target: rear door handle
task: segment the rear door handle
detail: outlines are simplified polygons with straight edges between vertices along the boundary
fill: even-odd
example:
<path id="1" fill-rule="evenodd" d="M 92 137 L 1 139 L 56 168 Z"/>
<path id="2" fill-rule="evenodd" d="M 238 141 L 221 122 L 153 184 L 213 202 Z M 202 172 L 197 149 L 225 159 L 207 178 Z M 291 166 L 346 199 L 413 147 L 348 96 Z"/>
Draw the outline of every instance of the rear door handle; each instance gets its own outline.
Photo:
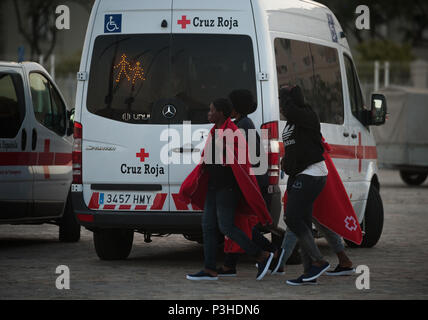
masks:
<path id="1" fill-rule="evenodd" d="M 348 132 L 344 132 L 343 135 L 345 137 L 349 137 L 349 133 Z"/>
<path id="2" fill-rule="evenodd" d="M 195 148 L 192 146 L 192 147 L 188 148 L 190 147 L 183 148 L 185 147 L 176 148 L 175 147 L 172 151 L 176 153 L 185 153 L 189 152 L 190 153 L 195 152 L 199 152 L 200 150 L 201 149 Z"/>
<path id="3" fill-rule="evenodd" d="M 357 134 L 354 133 L 350 136 L 354 139 L 356 139 L 357 138 Z"/>
<path id="4" fill-rule="evenodd" d="M 32 132 L 32 150 L 34 151 L 36 149 L 37 143 L 37 133 L 36 129 L 33 129 Z"/>
<path id="5" fill-rule="evenodd" d="M 21 141 L 21 147 L 22 151 L 24 151 L 26 147 L 27 141 L 27 134 L 25 129 L 22 130 Z"/>

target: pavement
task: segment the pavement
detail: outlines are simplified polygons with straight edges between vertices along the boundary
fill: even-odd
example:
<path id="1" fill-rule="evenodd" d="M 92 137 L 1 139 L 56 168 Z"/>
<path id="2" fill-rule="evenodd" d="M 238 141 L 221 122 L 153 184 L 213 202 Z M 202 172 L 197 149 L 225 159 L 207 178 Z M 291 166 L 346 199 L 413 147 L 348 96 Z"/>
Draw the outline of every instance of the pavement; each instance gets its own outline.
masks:
<path id="1" fill-rule="evenodd" d="M 367 266 L 367 272 L 345 277 L 320 277 L 316 286 L 293 287 L 286 284 L 286 280 L 298 277 L 302 271 L 301 265 L 286 266 L 286 275 L 268 275 L 261 281 L 256 281 L 256 270 L 253 259 L 243 256 L 238 266 L 238 275 L 234 278 L 222 278 L 217 281 L 186 281 L 185 274 L 200 271 L 203 263 L 202 245 L 187 240 L 181 235 L 173 235 L 166 237 L 152 237 L 153 243 L 145 243 L 143 235 L 135 234 L 133 250 L 126 261 L 100 261 L 96 255 L 91 232 L 83 229 L 80 242 L 70 244 L 58 242 L 58 227 L 53 225 L 0 225 L 0 300 L 17 299 L 166 299 L 171 300 L 216 299 L 239 300 L 243 299 L 260 300 L 344 299 L 355 300 L 394 299 L 428 299 L 428 239 L 427 235 L 428 221 L 428 181 L 419 187 L 410 187 L 404 184 L 396 171 L 381 170 L 379 174 L 385 215 L 383 234 L 378 244 L 370 249 L 345 249 L 355 266 Z M 57 266 L 66 265 L 69 271 L 70 289 L 57 289 L 57 284 L 66 275 L 63 271 L 56 273 Z M 336 257 L 329 249 L 324 238 L 316 242 L 333 267 L 337 262 Z M 223 255 L 219 249 L 218 264 L 222 263 Z M 364 284 L 366 288 L 357 285 Z"/>

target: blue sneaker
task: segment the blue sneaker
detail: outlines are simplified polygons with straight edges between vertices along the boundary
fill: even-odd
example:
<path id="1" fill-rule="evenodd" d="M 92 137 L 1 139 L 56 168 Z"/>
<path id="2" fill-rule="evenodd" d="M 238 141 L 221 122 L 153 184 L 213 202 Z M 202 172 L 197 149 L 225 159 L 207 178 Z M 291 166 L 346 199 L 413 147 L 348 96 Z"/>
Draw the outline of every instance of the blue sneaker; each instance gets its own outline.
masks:
<path id="1" fill-rule="evenodd" d="M 268 259 L 267 257 L 264 261 L 257 264 L 258 267 L 257 280 L 262 280 L 263 278 L 266 274 L 269 269 L 271 263 L 273 259 L 274 254 L 272 253 L 270 253 Z"/>
<path id="2" fill-rule="evenodd" d="M 330 264 L 327 262 L 320 267 L 313 265 L 312 266 L 306 274 L 304 274 L 302 280 L 305 282 L 310 281 L 316 279 L 320 276 L 326 271 L 330 268 Z"/>
<path id="3" fill-rule="evenodd" d="M 201 271 L 195 274 L 189 274 L 185 277 L 189 280 L 218 280 L 218 277 L 205 272 L 202 269 Z"/>
<path id="4" fill-rule="evenodd" d="M 308 281 L 303 281 L 303 279 L 304 275 L 303 275 L 299 277 L 299 278 L 291 280 L 287 280 L 286 283 L 293 286 L 311 285 L 317 285 L 317 281 L 316 279 Z"/>
<path id="5" fill-rule="evenodd" d="M 284 270 L 281 267 L 281 263 L 285 253 L 285 251 L 282 247 L 278 253 L 278 257 L 277 258 L 273 260 L 272 265 L 274 266 L 272 270 L 271 274 L 285 274 Z"/>

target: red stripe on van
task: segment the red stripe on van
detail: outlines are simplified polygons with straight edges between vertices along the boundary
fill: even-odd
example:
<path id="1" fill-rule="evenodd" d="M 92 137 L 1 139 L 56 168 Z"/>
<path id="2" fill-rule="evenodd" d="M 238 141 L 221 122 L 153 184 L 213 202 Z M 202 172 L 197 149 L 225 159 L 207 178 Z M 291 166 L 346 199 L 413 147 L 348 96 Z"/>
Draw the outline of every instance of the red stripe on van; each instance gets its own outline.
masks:
<path id="1" fill-rule="evenodd" d="M 116 205 L 104 205 L 102 209 L 105 210 L 114 210 L 116 207 Z"/>
<path id="2" fill-rule="evenodd" d="M 146 210 L 147 209 L 147 205 L 136 205 L 135 208 L 135 210 Z"/>
<path id="3" fill-rule="evenodd" d="M 99 209 L 99 192 L 94 192 L 92 195 L 89 203 L 88 206 L 89 209 Z"/>
<path id="4" fill-rule="evenodd" d="M 119 208 L 119 210 L 130 210 L 131 209 L 131 205 L 120 205 Z"/>
<path id="5" fill-rule="evenodd" d="M 71 166 L 71 153 L 47 153 L 39 152 L 41 153 L 31 152 L 0 152 L 0 166 L 17 166 L 54 165 L 64 165 Z"/>
<path id="6" fill-rule="evenodd" d="M 179 199 L 179 194 L 172 194 L 172 197 L 174 201 L 176 209 L 179 210 L 189 210 L 188 205 L 184 202 Z"/>
<path id="7" fill-rule="evenodd" d="M 167 194 L 165 193 L 158 193 L 155 198 L 153 204 L 150 209 L 151 210 L 160 210 L 163 208 L 166 198 Z"/>

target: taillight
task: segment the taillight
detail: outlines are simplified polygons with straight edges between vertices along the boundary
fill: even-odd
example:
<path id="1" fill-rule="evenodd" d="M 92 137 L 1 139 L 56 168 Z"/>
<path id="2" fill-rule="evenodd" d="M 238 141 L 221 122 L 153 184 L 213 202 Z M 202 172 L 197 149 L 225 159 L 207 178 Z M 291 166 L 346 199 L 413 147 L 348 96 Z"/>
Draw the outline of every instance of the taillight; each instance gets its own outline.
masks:
<path id="1" fill-rule="evenodd" d="M 72 154 L 72 160 L 73 180 L 73 184 L 82 184 L 82 126 L 79 122 L 74 122 L 74 135 L 73 133 L 74 140 Z"/>
<path id="2" fill-rule="evenodd" d="M 264 129 L 268 131 L 268 147 L 269 145 L 268 154 L 268 165 L 269 185 L 278 185 L 279 181 L 280 165 L 280 147 L 279 136 L 278 121 L 272 121 L 274 122 L 269 122 L 262 125 L 260 129 Z"/>

